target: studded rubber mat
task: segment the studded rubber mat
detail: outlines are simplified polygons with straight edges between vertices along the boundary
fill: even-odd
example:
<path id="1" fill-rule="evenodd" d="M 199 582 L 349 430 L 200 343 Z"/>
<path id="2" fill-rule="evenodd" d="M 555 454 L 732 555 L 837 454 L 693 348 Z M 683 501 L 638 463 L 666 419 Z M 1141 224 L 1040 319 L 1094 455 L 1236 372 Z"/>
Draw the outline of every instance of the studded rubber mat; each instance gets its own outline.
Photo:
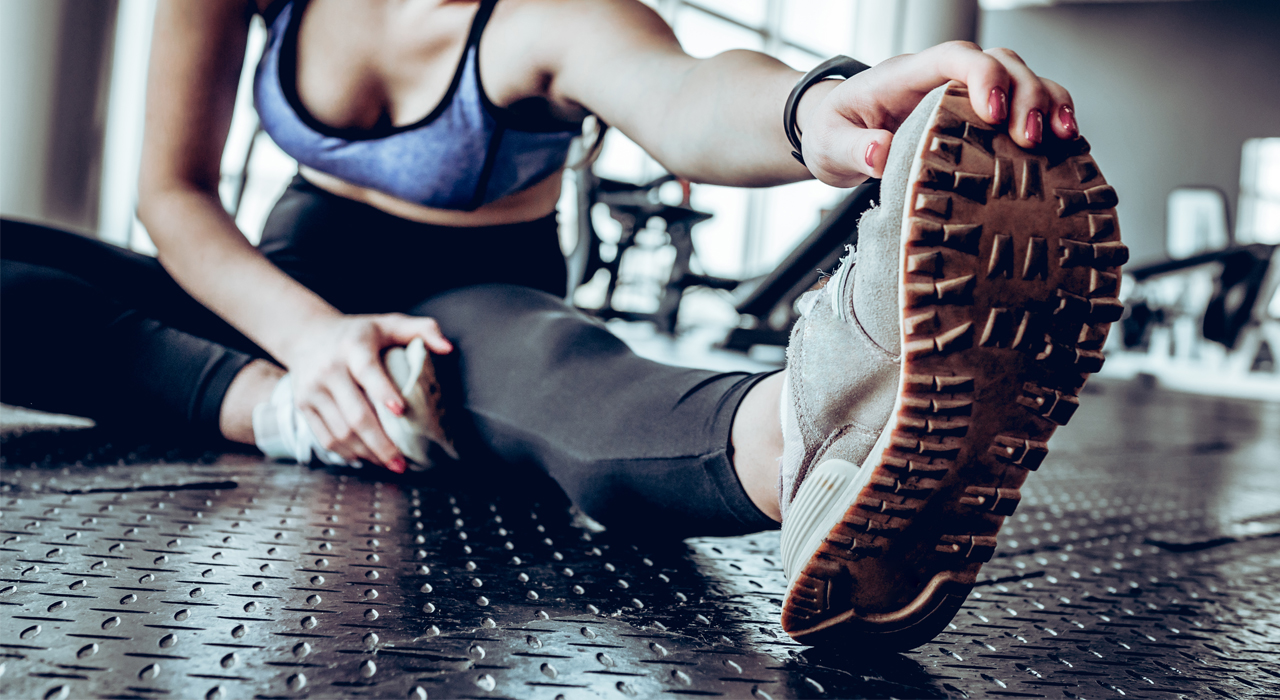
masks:
<path id="1" fill-rule="evenodd" d="M 1280 698 L 1280 405 L 1200 398 L 1099 381 L 1084 392 L 1080 414 L 1054 438 L 1052 452 L 1024 493 L 974 591 L 947 631 L 916 651 L 888 656 L 860 648 L 808 648 L 790 641 L 777 624 L 784 590 L 775 533 L 670 543 L 629 540 L 590 528 L 552 495 L 446 484 L 436 477 L 266 464 L 252 457 L 109 445 L 91 431 L 28 435 L 4 443 L 0 525 L 0 692 L 4 698 L 608 698 L 698 696 L 737 698 L 846 697 Z"/>

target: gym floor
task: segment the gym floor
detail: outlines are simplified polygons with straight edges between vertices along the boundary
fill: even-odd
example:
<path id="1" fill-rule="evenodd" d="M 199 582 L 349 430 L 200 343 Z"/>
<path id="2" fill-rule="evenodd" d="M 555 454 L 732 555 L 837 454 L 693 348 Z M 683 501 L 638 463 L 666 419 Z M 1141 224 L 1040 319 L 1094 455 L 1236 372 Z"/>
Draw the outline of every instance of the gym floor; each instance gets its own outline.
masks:
<path id="1" fill-rule="evenodd" d="M 777 561 L 778 534 L 667 543 L 622 540 L 572 514 L 554 492 L 493 486 L 494 478 L 303 468 L 236 454 L 202 454 L 113 438 L 94 429 L 11 431 L 3 445 L 0 604 L 3 687 L 11 698 L 294 698 L 298 697 L 499 698 L 718 696 L 738 698 L 853 697 L 1280 698 L 1280 404 L 1209 398 L 1119 382 L 1096 381 L 1087 387 L 1081 412 L 1052 439 L 1050 457 L 1024 489 L 1023 503 L 1002 532 L 999 550 L 952 626 L 933 642 L 907 654 L 884 655 L 867 648 L 812 649 L 791 642 L 776 624 L 786 585 Z"/>

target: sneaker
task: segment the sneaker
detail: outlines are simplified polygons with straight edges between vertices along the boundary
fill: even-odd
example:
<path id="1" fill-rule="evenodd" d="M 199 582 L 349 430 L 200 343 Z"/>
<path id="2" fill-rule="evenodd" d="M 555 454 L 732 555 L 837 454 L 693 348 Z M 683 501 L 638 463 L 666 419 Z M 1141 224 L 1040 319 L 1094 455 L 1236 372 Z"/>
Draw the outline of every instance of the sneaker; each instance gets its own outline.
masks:
<path id="1" fill-rule="evenodd" d="M 1119 268 L 1129 256 L 1118 235 L 1115 191 L 1103 179 L 1084 140 L 1052 141 L 1028 152 L 975 116 L 965 87 L 956 82 L 930 93 L 896 134 L 882 186 L 883 202 L 860 221 L 858 264 L 845 263 L 811 303 L 788 349 L 788 384 L 783 403 L 782 554 L 788 585 L 781 625 L 797 642 L 869 645 L 899 651 L 926 643 L 946 627 L 975 584 L 980 566 L 994 555 L 997 531 L 1021 500 L 1020 485 L 1044 461 L 1051 433 L 1073 416 L 1087 374 L 1100 370 L 1109 325 L 1120 318 Z M 836 401 L 819 381 L 825 366 L 836 389 L 865 397 L 868 403 Z M 885 394 L 883 358 L 868 354 L 867 342 L 894 358 L 894 388 Z M 847 336 L 856 339 L 842 360 L 831 348 Z M 849 377 L 870 377 L 874 382 L 850 387 Z"/>
<path id="2" fill-rule="evenodd" d="M 801 317 L 792 329 L 782 391 L 781 411 L 784 451 L 780 472 L 780 504 L 785 536 L 806 530 L 790 517 L 792 501 L 811 468 L 831 459 L 861 464 L 867 457 L 887 424 L 897 398 L 901 360 L 898 350 L 892 344 L 875 341 L 855 313 L 852 305 L 856 254 L 850 250 L 831 277 L 824 280 L 821 288 L 805 293 L 796 304 Z M 792 549 L 784 544 L 784 552 Z"/>
<path id="3" fill-rule="evenodd" d="M 441 424 L 444 415 L 440 385 L 436 377 L 430 354 L 421 339 L 414 339 L 408 346 L 391 348 L 384 354 L 384 365 L 404 399 L 406 408 L 402 415 L 397 416 L 381 405 L 375 406 L 378 418 L 386 434 L 416 470 L 426 469 L 433 464 L 431 445 L 436 444 L 454 461 L 459 458 L 452 441 L 448 438 Z"/>

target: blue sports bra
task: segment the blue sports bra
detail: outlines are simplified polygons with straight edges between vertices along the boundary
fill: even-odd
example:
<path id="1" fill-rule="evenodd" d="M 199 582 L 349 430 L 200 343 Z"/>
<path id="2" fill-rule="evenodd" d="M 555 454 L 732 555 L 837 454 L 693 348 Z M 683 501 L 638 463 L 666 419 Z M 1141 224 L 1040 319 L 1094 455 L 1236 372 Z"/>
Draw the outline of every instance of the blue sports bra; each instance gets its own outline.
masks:
<path id="1" fill-rule="evenodd" d="M 581 122 L 567 122 L 553 118 L 544 99 L 528 98 L 505 109 L 493 105 L 483 90 L 478 69 L 478 42 L 497 0 L 481 0 L 463 54 L 446 94 L 432 112 L 416 123 L 396 128 L 386 118 L 372 129 L 338 129 L 321 124 L 302 105 L 296 90 L 297 33 L 307 0 L 278 0 L 267 10 L 268 40 L 255 74 L 254 97 L 263 128 L 281 149 L 299 162 L 352 183 L 427 207 L 467 211 L 529 187 L 563 167 L 571 139 L 581 133 Z"/>

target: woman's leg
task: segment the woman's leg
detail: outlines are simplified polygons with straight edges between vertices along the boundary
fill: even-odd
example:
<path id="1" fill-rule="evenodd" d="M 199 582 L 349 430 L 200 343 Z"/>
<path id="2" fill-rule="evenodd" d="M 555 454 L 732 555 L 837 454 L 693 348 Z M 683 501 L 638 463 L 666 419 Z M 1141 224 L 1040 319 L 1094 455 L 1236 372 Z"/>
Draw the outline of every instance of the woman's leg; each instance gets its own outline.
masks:
<path id="1" fill-rule="evenodd" d="M 243 367 L 234 377 L 224 394 L 219 411 L 219 429 L 223 437 L 234 442 L 251 445 L 256 443 L 252 418 L 254 408 L 270 399 L 276 384 L 285 374 L 285 370 L 270 360 L 255 359 Z"/>
<path id="2" fill-rule="evenodd" d="M 264 353 L 184 292 L 154 259 L 73 234 L 27 223 L 3 222 L 3 262 L 0 324 L 4 361 L 0 368 L 3 401 L 39 409 L 84 415 L 104 423 L 128 423 L 156 431 L 177 432 L 212 440 L 222 435 L 223 399 L 247 365 Z M 242 382 L 233 394 L 252 401 L 254 384 Z M 263 362 L 244 378 L 260 378 Z"/>
<path id="3" fill-rule="evenodd" d="M 776 373 L 756 383 L 747 393 L 739 406 L 732 425 L 733 466 L 744 489 L 754 505 L 776 522 L 781 522 L 779 469 L 783 450 L 783 436 L 780 416 L 784 373 Z"/>
<path id="4" fill-rule="evenodd" d="M 454 362 L 472 432 L 456 436 L 465 455 L 467 447 L 491 450 L 506 463 L 533 465 L 544 469 L 586 513 L 613 528 L 673 536 L 731 535 L 773 528 L 777 523 L 755 503 L 735 470 L 730 432 L 742 401 L 767 375 L 713 372 L 668 366 L 639 358 L 605 328 L 551 295 L 515 285 L 480 285 L 444 292 L 413 308 L 412 313 L 434 317 L 457 348 L 453 357 L 439 359 L 447 396 Z M 767 390 L 750 403 L 752 423 L 771 411 L 777 424 L 776 397 L 770 410 Z M 763 443 L 742 435 L 741 449 L 759 449 Z M 768 488 L 776 492 L 776 475 Z M 749 470 L 757 487 L 756 470 Z"/>

